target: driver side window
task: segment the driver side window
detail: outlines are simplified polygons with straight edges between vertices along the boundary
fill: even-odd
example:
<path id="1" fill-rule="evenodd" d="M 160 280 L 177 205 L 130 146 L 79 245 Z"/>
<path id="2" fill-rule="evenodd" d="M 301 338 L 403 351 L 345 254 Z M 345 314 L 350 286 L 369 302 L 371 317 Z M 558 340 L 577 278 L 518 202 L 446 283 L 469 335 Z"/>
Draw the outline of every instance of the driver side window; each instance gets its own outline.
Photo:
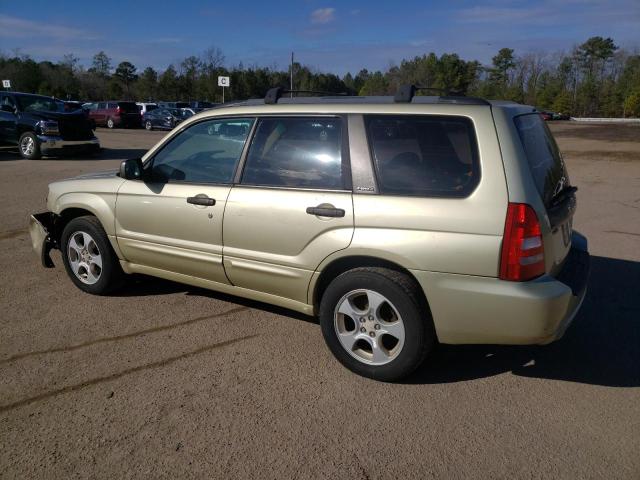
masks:
<path id="1" fill-rule="evenodd" d="M 227 184 L 232 183 L 235 170 L 254 120 L 250 118 L 235 118 L 231 119 L 210 120 L 197 123 L 177 135 L 155 155 L 151 168 L 153 181 L 173 182 Z"/>

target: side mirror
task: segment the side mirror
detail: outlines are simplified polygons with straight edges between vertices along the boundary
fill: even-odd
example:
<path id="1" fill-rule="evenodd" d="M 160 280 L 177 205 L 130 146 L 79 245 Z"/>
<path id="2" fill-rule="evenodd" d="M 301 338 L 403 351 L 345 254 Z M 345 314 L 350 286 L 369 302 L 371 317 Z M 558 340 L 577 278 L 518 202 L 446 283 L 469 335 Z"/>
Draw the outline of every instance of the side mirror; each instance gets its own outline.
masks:
<path id="1" fill-rule="evenodd" d="M 10 113 L 15 114 L 16 110 L 12 105 L 11 105 L 4 104 L 0 106 L 0 110 L 5 112 L 9 112 Z"/>
<path id="2" fill-rule="evenodd" d="M 122 161 L 120 167 L 119 176 L 124 179 L 131 180 L 139 180 L 143 178 L 143 166 L 141 158 L 135 158 Z"/>

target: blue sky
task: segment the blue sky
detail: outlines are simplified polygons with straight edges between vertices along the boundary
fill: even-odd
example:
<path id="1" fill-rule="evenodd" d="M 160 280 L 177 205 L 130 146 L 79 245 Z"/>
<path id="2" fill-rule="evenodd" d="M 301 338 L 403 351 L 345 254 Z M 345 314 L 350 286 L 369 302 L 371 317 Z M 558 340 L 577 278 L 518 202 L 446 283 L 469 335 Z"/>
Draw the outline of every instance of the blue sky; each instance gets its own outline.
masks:
<path id="1" fill-rule="evenodd" d="M 432 51 L 437 53 L 456 52 L 466 59 L 476 59 L 487 64 L 498 49 L 507 46 L 519 52 L 568 50 L 594 35 L 611 36 L 618 45 L 629 48 L 640 48 L 640 0 L 582 0 L 502 1 L 472 2 L 453 0 L 442 2 L 406 0 L 402 2 L 386 0 L 350 1 L 304 0 L 296 1 L 205 1 L 182 0 L 169 2 L 138 0 L 76 1 L 0 0 L 0 51 L 12 55 L 16 49 L 37 59 L 60 60 L 65 53 L 74 53 L 86 66 L 96 51 L 105 50 L 115 64 L 127 59 L 141 69 L 149 65 L 161 70 L 189 55 L 202 53 L 207 47 L 216 46 L 224 52 L 227 67 L 242 64 L 286 68 L 290 52 L 296 51 L 296 60 L 315 69 L 343 74 L 349 71 L 385 69 L 400 60 Z"/>

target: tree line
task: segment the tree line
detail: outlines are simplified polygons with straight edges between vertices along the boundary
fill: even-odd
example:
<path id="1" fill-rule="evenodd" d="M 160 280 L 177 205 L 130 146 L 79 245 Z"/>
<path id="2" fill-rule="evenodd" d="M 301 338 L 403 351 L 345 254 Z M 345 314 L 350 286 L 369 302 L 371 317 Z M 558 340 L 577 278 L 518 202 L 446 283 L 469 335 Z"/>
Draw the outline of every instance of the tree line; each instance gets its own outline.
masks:
<path id="1" fill-rule="evenodd" d="M 437 54 L 431 53 L 405 60 L 382 71 L 371 72 L 365 69 L 342 76 L 320 72 L 298 63 L 293 64 L 294 85 L 296 89 L 362 95 L 379 95 L 394 94 L 400 84 L 413 84 L 454 93 L 494 99 L 506 99 L 576 116 L 640 117 L 640 54 L 619 48 L 611 38 L 593 37 L 568 52 L 543 53 L 533 52 L 518 54 L 511 48 L 502 48 L 495 54 L 490 65 L 464 60 L 454 53 Z M 141 101 L 203 100 L 221 102 L 222 93 L 217 81 L 217 76 L 230 76 L 231 86 L 225 91 L 225 101 L 263 97 L 266 91 L 273 86 L 289 87 L 290 71 L 266 67 L 225 66 L 225 57 L 220 49 L 211 47 L 198 56 L 190 56 L 160 72 L 151 67 L 140 70 L 127 60 L 113 66 L 112 59 L 103 51 L 94 55 L 90 66 L 86 69 L 73 54 L 66 55 L 58 62 L 45 61 L 37 62 L 27 55 L 0 55 L 0 78 L 12 80 L 13 90 L 50 95 L 64 99 L 78 99 L 90 101 L 110 99 L 125 99 Z"/>

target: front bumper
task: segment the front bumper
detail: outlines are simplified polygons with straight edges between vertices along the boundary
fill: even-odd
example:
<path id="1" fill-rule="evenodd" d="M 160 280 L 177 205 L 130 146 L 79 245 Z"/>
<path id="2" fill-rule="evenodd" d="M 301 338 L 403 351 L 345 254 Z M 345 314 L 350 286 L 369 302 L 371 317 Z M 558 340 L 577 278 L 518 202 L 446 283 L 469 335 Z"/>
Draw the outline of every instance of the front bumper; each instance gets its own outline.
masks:
<path id="1" fill-rule="evenodd" d="M 37 135 L 40 142 L 40 149 L 43 154 L 50 153 L 54 151 L 62 151 L 72 149 L 100 149 L 100 144 L 98 138 L 94 137 L 90 139 L 82 140 L 65 140 L 59 136 Z"/>
<path id="2" fill-rule="evenodd" d="M 55 238 L 57 216 L 50 212 L 31 215 L 29 221 L 29 230 L 33 248 L 40 260 L 42 264 L 45 268 L 53 268 L 54 264 L 49 255 L 52 248 L 58 248 Z"/>
<path id="3" fill-rule="evenodd" d="M 574 232 L 572 247 L 560 273 L 555 277 L 548 275 L 526 282 L 509 282 L 494 278 L 419 271 L 412 271 L 424 290 L 427 297 L 439 340 L 443 343 L 463 344 L 546 344 L 561 338 L 575 317 L 586 295 L 590 261 L 586 240 L 582 235 Z"/>

